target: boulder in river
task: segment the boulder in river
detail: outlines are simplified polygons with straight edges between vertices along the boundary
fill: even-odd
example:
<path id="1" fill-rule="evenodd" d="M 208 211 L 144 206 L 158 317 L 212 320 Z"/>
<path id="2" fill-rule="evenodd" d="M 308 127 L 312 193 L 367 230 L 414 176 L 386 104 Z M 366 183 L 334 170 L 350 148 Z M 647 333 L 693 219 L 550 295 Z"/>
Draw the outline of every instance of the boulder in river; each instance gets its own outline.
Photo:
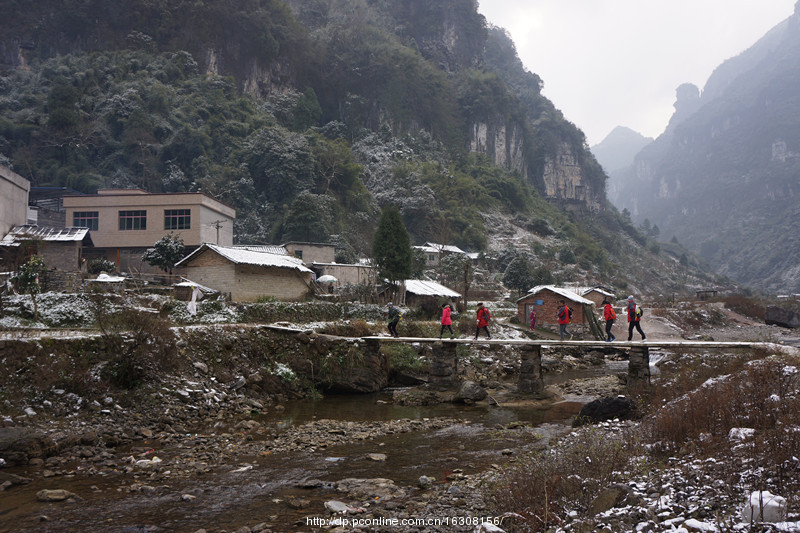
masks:
<path id="1" fill-rule="evenodd" d="M 601 422 L 601 421 L 617 419 L 622 420 L 631 419 L 635 417 L 637 412 L 635 406 L 631 400 L 624 396 L 618 396 L 614 397 L 606 397 L 595 400 L 583 406 L 573 423 L 573 427 Z"/>

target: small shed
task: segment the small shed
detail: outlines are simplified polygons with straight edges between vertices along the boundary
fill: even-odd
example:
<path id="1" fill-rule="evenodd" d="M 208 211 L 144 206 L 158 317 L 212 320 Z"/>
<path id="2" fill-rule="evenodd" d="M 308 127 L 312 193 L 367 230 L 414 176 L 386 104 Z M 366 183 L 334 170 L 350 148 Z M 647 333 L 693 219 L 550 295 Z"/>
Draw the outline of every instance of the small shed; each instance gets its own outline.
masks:
<path id="1" fill-rule="evenodd" d="M 3 251 L 4 261 L 11 263 L 26 259 L 17 257 L 16 251 L 25 248 L 25 255 L 41 255 L 47 269 L 74 272 L 80 271 L 83 248 L 93 246 L 88 228 L 78 227 L 59 228 L 26 224 L 12 227 L 8 234 L 0 242 L 0 247 Z M 19 265 L 8 265 L 15 267 Z"/>
<path id="2" fill-rule="evenodd" d="M 202 299 L 211 295 L 218 294 L 218 291 L 184 278 L 182 278 L 182 281 L 174 284 L 174 296 L 176 300 L 186 301 L 190 301 L 195 290 L 198 289 L 200 296 L 198 299 Z"/>
<path id="3" fill-rule="evenodd" d="M 336 289 L 342 287 L 349 285 L 374 285 L 377 280 L 377 269 L 369 264 L 356 264 L 326 263 L 316 262 L 311 265 L 313 269 L 320 276 L 333 276 L 336 280 L 333 285 Z"/>
<path id="4" fill-rule="evenodd" d="M 602 287 L 597 286 L 595 287 L 582 287 L 576 292 L 581 296 L 592 301 L 599 309 L 605 299 L 612 303 L 616 298 L 615 294 Z"/>
<path id="5" fill-rule="evenodd" d="M 300 300 L 309 295 L 313 272 L 303 264 L 302 260 L 285 254 L 279 254 L 238 247 L 227 247 L 206 243 L 177 263 L 176 267 L 185 267 L 186 276 L 199 284 L 228 295 L 232 301 L 243 302 L 254 302 L 261 298 L 274 298 L 280 300 Z"/>
<path id="6" fill-rule="evenodd" d="M 455 302 L 461 299 L 461 295 L 445 286 L 435 282 L 426 280 L 405 280 L 404 284 L 405 294 L 405 306 L 414 307 L 432 308 L 437 307 L 446 302 Z"/>
<path id="7" fill-rule="evenodd" d="M 568 306 L 573 309 L 573 316 L 571 322 L 575 324 L 584 324 L 588 322 L 583 309 L 584 305 L 593 305 L 592 301 L 579 295 L 570 289 L 551 285 L 545 285 L 532 288 L 527 295 L 517 300 L 518 316 L 523 324 L 527 323 L 532 309 L 536 309 L 537 323 L 542 324 L 556 325 L 558 321 L 557 316 L 560 301 L 565 300 Z"/>

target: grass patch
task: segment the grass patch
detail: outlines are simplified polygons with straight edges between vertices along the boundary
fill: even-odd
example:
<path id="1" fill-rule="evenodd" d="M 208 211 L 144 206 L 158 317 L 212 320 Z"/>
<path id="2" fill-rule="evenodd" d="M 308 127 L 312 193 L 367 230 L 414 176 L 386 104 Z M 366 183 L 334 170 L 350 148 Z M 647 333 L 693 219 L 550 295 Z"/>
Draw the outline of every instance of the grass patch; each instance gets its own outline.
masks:
<path id="1" fill-rule="evenodd" d="M 391 370 L 395 372 L 412 374 L 427 373 L 429 369 L 429 365 L 417 353 L 411 346 L 405 344 L 393 343 L 391 344 L 386 344 L 381 347 L 381 351 L 385 354 L 389 361 Z"/>

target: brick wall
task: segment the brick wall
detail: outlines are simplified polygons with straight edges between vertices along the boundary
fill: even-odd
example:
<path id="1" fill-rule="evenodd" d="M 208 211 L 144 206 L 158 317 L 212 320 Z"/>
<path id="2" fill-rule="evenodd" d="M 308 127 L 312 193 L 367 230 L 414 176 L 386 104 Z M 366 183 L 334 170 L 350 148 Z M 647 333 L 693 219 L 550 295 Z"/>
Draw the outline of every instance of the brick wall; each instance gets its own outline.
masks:
<path id="1" fill-rule="evenodd" d="M 300 300 L 308 294 L 311 272 L 301 272 L 293 269 L 247 265 L 236 265 L 210 251 L 206 251 L 193 259 L 186 269 L 186 277 L 195 282 L 229 295 L 233 301 L 248 302 L 255 301 L 262 297 L 273 297 L 280 300 Z"/>
<path id="2" fill-rule="evenodd" d="M 558 326 L 557 314 L 560 306 L 558 301 L 566 299 L 568 307 L 572 308 L 573 312 L 571 323 L 576 324 L 581 324 L 585 322 L 583 306 L 575 302 L 571 302 L 562 296 L 549 290 L 544 290 L 536 294 L 529 296 L 518 302 L 518 314 L 523 324 L 529 324 L 529 316 L 531 305 L 535 308 L 537 316 L 537 324 L 547 324 L 553 326 Z M 543 305 L 535 305 L 536 300 L 542 300 Z"/>

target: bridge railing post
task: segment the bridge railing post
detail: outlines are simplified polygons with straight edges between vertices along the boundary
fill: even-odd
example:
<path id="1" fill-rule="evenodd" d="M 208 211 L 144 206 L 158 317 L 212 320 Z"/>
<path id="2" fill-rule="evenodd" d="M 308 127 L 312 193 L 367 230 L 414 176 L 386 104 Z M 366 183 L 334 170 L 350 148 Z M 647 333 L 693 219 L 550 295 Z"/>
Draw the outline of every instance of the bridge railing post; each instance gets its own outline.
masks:
<path id="1" fill-rule="evenodd" d="M 456 384 L 458 371 L 456 350 L 457 344 L 453 342 L 435 342 L 432 346 L 432 351 L 433 355 L 430 368 L 429 379 L 431 386 L 448 387 Z"/>
<path id="2" fill-rule="evenodd" d="M 542 393 L 544 389 L 542 374 L 541 357 L 541 346 L 537 345 L 523 345 L 521 348 L 521 360 L 520 371 L 517 389 L 518 393 L 535 394 L 537 395 Z"/>

